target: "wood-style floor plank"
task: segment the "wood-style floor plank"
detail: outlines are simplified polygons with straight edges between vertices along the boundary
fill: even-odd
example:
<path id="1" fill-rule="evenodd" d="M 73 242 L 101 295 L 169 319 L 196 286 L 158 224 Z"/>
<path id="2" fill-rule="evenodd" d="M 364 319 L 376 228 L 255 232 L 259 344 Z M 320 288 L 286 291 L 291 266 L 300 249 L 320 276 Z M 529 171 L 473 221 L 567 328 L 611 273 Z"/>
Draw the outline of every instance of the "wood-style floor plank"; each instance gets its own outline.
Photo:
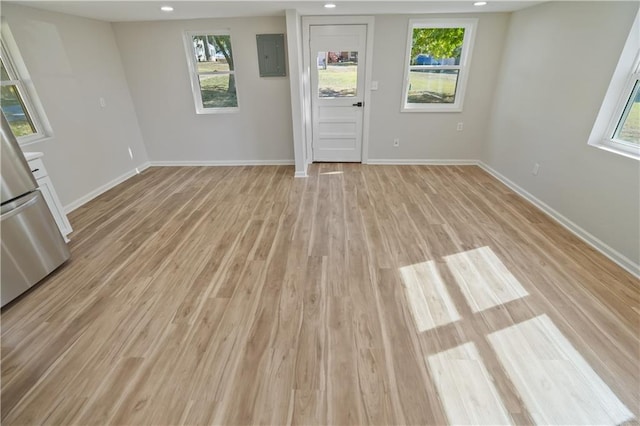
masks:
<path id="1" fill-rule="evenodd" d="M 553 424 L 638 422 L 640 411 L 640 282 L 480 169 L 473 166 L 375 166 L 325 163 L 311 165 L 307 179 L 294 179 L 291 166 L 150 168 L 72 212 L 71 260 L 1 312 L 1 419 L 3 424 L 345 424 L 546 423 Z"/>

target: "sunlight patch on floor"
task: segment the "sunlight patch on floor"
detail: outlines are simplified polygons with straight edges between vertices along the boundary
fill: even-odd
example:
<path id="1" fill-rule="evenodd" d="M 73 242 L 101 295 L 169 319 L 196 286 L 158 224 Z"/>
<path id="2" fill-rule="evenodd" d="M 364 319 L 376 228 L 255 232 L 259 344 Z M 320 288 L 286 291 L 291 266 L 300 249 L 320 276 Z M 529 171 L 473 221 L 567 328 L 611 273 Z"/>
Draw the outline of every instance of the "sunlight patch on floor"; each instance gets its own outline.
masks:
<path id="1" fill-rule="evenodd" d="M 449 423 L 457 425 L 501 425 L 512 424 L 511 419 L 500 398 L 492 379 L 483 362 L 474 343 L 469 342 L 451 349 L 427 357 L 427 363 L 442 401 Z"/>
<path id="2" fill-rule="evenodd" d="M 475 313 L 527 296 L 529 294 L 489 247 L 484 247 L 448 256 L 444 258 L 455 279 L 473 312 Z"/>
<path id="3" fill-rule="evenodd" d="M 561 332 L 547 315 L 543 314 L 528 320 L 486 334 L 456 347 L 427 356 L 426 361 L 449 421 L 453 424 L 512 424 L 513 419 L 507 410 L 481 357 L 476 342 L 488 340 L 492 350 L 482 356 L 496 357 L 536 424 L 615 425 L 634 419 L 634 415 L 617 397 Z M 472 311 L 471 318 L 462 318 L 452 298 L 434 260 L 399 268 L 406 294 L 418 331 L 423 332 L 458 321 L 461 326 L 488 309 L 521 299 L 530 295 L 489 247 L 482 247 L 442 258 L 464 296 L 458 303 L 466 301 Z"/>
<path id="4" fill-rule="evenodd" d="M 633 419 L 633 415 L 564 336 L 547 315 L 541 315 L 532 319 L 489 334 L 488 338 L 501 363 L 518 391 L 536 423 L 543 424 L 601 425 L 610 424 L 618 424 Z"/>
<path id="5" fill-rule="evenodd" d="M 456 321 L 461 318 L 450 296 L 434 261 L 429 261 L 400 268 L 401 275 L 404 283 L 406 293 L 417 328 L 421 332 Z"/>

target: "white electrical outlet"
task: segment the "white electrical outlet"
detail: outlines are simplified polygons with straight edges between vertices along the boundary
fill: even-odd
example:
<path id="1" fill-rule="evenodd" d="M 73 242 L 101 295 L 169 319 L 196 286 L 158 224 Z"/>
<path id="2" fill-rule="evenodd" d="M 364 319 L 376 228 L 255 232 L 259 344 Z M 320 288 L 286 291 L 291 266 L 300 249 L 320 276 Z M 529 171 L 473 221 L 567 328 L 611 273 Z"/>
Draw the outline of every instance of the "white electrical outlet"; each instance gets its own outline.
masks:
<path id="1" fill-rule="evenodd" d="M 393 141 L 393 146 L 395 147 L 399 147 L 400 141 L 400 139 L 399 138 L 395 138 Z"/>
<path id="2" fill-rule="evenodd" d="M 535 176 L 537 176 L 539 171 L 539 167 L 540 167 L 539 163 L 535 163 L 533 168 L 532 173 Z"/>
<path id="3" fill-rule="evenodd" d="M 462 131 L 463 129 L 463 122 L 459 122 L 458 124 L 457 122 L 457 131 Z"/>

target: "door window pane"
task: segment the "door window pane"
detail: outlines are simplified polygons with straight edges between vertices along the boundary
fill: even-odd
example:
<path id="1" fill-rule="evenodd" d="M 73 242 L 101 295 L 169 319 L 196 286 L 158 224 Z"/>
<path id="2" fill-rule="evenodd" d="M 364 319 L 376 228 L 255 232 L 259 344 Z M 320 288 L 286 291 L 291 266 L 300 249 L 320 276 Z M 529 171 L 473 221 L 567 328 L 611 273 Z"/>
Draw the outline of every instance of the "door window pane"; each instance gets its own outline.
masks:
<path id="1" fill-rule="evenodd" d="M 640 144 L 640 81 L 636 81 L 635 86 L 625 108 L 625 111 L 613 138 L 622 141 L 636 144 Z"/>
<path id="2" fill-rule="evenodd" d="M 200 75 L 199 77 L 203 107 L 206 108 L 215 108 L 238 107 L 235 79 L 235 74 L 222 74 L 220 75 Z"/>
<path id="3" fill-rule="evenodd" d="M 19 93 L 15 85 L 1 86 L 1 108 L 6 118 L 15 137 L 27 136 L 36 133 L 36 130 Z"/>
<path id="4" fill-rule="evenodd" d="M 407 103 L 414 103 L 418 104 L 425 103 L 454 103 L 459 70 L 439 70 L 417 69 L 411 69 L 409 75 L 409 87 L 407 99 Z"/>
<path id="5" fill-rule="evenodd" d="M 330 98 L 355 97 L 357 93 L 358 59 L 358 52 L 318 52 L 317 57 L 318 79 L 318 94 L 319 98 Z"/>

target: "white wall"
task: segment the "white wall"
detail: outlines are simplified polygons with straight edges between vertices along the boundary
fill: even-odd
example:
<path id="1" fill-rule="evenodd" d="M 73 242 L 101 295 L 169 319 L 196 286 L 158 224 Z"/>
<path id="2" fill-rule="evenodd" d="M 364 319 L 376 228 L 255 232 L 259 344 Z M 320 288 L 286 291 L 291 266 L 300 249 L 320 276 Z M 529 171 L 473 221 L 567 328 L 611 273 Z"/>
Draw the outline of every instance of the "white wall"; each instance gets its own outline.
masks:
<path id="1" fill-rule="evenodd" d="M 112 30 L 109 23 L 3 3 L 2 13 L 13 35 L 47 115 L 54 133 L 52 139 L 26 146 L 23 150 L 45 152 L 44 162 L 63 205 L 73 204 L 104 185 L 134 170 L 147 162 L 147 156 Z M 106 107 L 101 109 L 99 97 L 105 97 Z M 131 159 L 129 147 L 133 155 Z"/>
<path id="2" fill-rule="evenodd" d="M 292 135 L 291 106 L 289 80 L 285 77 L 259 78 L 256 35 L 263 33 L 286 33 L 284 17 L 261 17 L 259 18 L 183 20 L 151 22 L 113 23 L 114 28 L 148 153 L 152 162 L 190 162 L 209 163 L 224 162 L 249 163 L 258 161 L 271 162 L 287 161 L 293 163 L 294 157 Z M 191 89 L 183 37 L 184 31 L 203 31 L 229 28 L 231 33 L 240 111 L 236 113 L 196 115 Z"/>
<path id="3" fill-rule="evenodd" d="M 640 178 L 638 161 L 603 151 L 587 145 L 588 138 L 638 7 L 635 2 L 550 2 L 514 13 L 511 18 L 498 89 L 496 93 L 484 159 L 489 166 L 611 248 L 622 262 L 632 266 L 640 264 Z M 541 164 L 538 177 L 531 174 L 535 162 Z"/>
<path id="4" fill-rule="evenodd" d="M 406 160 L 463 160 L 479 158 L 488 127 L 489 114 L 497 79 L 509 18 L 508 13 L 488 13 L 486 14 L 434 15 L 380 15 L 375 17 L 373 80 L 379 82 L 379 90 L 372 92 L 369 159 L 373 161 L 380 159 Z M 458 113 L 423 112 L 417 113 L 401 113 L 402 93 L 409 18 L 478 18 L 477 31 L 463 110 Z M 394 138 L 400 138 L 400 146 L 396 148 L 391 145 Z M 464 131 L 456 131 L 457 122 L 464 122 Z"/>

